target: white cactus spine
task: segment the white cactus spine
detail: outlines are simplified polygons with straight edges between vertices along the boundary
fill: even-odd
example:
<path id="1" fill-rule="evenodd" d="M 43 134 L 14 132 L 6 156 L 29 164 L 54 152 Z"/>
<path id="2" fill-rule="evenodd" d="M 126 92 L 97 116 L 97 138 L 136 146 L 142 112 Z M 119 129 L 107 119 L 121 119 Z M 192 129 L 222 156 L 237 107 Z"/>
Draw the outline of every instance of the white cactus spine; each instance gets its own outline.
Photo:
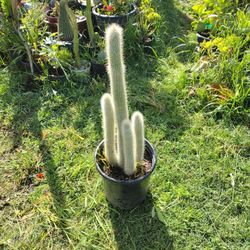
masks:
<path id="1" fill-rule="evenodd" d="M 126 89 L 125 74 L 125 67 L 123 57 L 123 31 L 121 27 L 114 24 L 109 26 L 106 32 L 106 50 L 108 65 L 108 71 L 110 82 L 111 89 L 111 93 L 113 100 L 115 112 L 115 117 L 117 128 L 117 145 L 118 157 L 119 165 L 122 166 L 124 164 L 122 135 L 121 133 L 123 120 L 128 119 L 128 109 Z"/>
<path id="2" fill-rule="evenodd" d="M 104 143 L 105 155 L 107 159 L 111 165 L 116 165 L 118 164 L 117 160 L 115 137 L 115 128 L 114 109 L 111 95 L 107 93 L 106 93 L 102 96 L 101 101 L 101 107 L 103 115 L 103 119 L 104 139 Z"/>
<path id="3" fill-rule="evenodd" d="M 133 113 L 131 120 L 129 120 L 125 76 L 125 67 L 123 57 L 123 35 L 122 28 L 116 24 L 112 24 L 107 29 L 105 38 L 106 42 L 106 51 L 108 62 L 108 71 L 111 87 L 111 94 L 104 94 L 101 100 L 101 104 L 103 116 L 104 140 L 105 155 L 110 164 L 121 167 L 126 175 L 133 175 L 136 171 L 136 167 L 137 163 L 142 161 L 144 156 L 144 123 L 142 114 L 138 111 Z"/>
<path id="4" fill-rule="evenodd" d="M 136 146 L 135 144 L 136 150 L 136 162 L 140 162 L 143 160 L 144 156 L 145 147 L 144 130 L 144 124 L 143 115 L 138 111 L 137 111 L 133 113 L 131 118 L 132 126 L 132 127 L 134 131 L 136 140 L 135 139 Z"/>
<path id="5" fill-rule="evenodd" d="M 123 121 L 122 126 L 123 145 L 124 165 L 124 173 L 129 176 L 134 174 L 136 170 L 136 164 L 135 153 L 136 155 L 134 144 L 135 146 L 135 136 L 134 131 L 131 124 L 130 119 L 129 121 L 128 119 Z"/>

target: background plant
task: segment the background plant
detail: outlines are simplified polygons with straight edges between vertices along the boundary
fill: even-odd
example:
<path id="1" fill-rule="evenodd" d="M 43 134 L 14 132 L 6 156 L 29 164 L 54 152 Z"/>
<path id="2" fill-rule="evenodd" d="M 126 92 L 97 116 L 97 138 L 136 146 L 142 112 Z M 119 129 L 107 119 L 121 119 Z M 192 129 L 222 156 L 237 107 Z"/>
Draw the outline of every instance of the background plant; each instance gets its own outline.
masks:
<path id="1" fill-rule="evenodd" d="M 32 76 L 34 73 L 33 62 L 30 45 L 29 45 L 27 41 L 26 41 L 21 29 L 21 23 L 20 19 L 23 14 L 20 8 L 19 9 L 18 1 L 16 0 L 2 0 L 1 3 L 2 12 L 1 16 L 3 21 L 1 23 L 1 34 L 2 32 L 4 39 L 6 36 L 7 40 L 7 44 L 9 39 L 7 34 L 15 34 L 13 38 L 16 40 L 18 45 L 22 45 L 27 54 L 27 58 L 29 62 L 30 69 Z M 5 43 L 4 47 L 6 46 L 6 42 L 3 43 Z M 18 52 L 18 49 L 15 50 Z M 11 46 L 12 42 L 10 42 Z"/>
<path id="2" fill-rule="evenodd" d="M 220 112 L 229 114 L 234 113 L 246 113 L 249 108 L 250 94 L 249 64 L 250 26 L 250 13 L 247 5 L 243 5 L 237 1 L 212 1 L 203 1 L 203 2 L 193 6 L 193 8 L 196 18 L 193 23 L 195 28 L 199 28 L 195 25 L 202 21 L 204 24 L 209 22 L 212 26 L 211 34 L 210 36 L 211 40 L 201 43 L 201 54 L 206 54 L 206 67 L 193 74 L 195 83 L 200 85 L 204 90 L 202 96 L 208 101 L 206 108 L 211 111 Z"/>
<path id="3" fill-rule="evenodd" d="M 132 0 L 111 0 L 113 1 L 102 0 L 102 4 L 103 4 L 102 8 L 99 10 L 98 11 L 104 14 L 109 15 L 124 15 L 128 13 L 132 8 L 133 3 L 134 5 L 134 1 Z"/>

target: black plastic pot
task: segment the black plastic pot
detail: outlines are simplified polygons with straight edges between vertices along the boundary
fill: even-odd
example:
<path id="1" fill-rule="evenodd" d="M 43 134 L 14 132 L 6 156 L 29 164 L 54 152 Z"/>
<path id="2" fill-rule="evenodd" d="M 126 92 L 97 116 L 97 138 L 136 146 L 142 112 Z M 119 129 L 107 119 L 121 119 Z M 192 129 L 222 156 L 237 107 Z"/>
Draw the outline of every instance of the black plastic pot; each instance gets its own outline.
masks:
<path id="1" fill-rule="evenodd" d="M 100 162 L 98 162 L 98 153 L 103 150 L 104 145 L 104 141 L 101 142 L 97 148 L 95 154 L 95 158 L 96 166 L 97 170 L 102 177 L 104 185 L 104 189 L 107 200 L 114 206 L 124 209 L 131 209 L 142 202 L 146 197 L 149 186 L 150 177 L 155 168 L 156 164 L 156 154 L 152 146 L 149 141 L 145 140 L 145 153 L 149 155 L 151 159 L 152 165 L 150 171 L 143 176 L 133 180 L 118 180 L 111 177 L 106 174 L 102 169 Z"/>
<path id="2" fill-rule="evenodd" d="M 20 62 L 20 68 L 28 72 L 32 71 L 31 70 L 30 65 L 28 61 L 29 60 L 22 59 Z M 42 73 L 42 69 L 40 65 L 37 62 L 33 61 L 33 69 L 35 74 L 40 74 Z"/>
<path id="3" fill-rule="evenodd" d="M 137 14 L 138 10 L 137 6 L 133 4 L 132 7 L 132 9 L 128 14 L 124 15 L 106 15 L 98 13 L 98 9 L 102 8 L 103 6 L 104 5 L 100 4 L 94 7 L 93 6 L 92 12 L 95 18 L 97 26 L 99 27 L 102 32 L 104 32 L 105 28 L 108 24 L 115 23 L 116 23 L 122 26 L 126 25 L 126 24 L 130 18 L 134 17 Z"/>
<path id="4" fill-rule="evenodd" d="M 95 61 L 91 61 L 90 72 L 91 76 L 96 77 L 103 77 L 106 73 L 107 75 L 106 66 L 107 65 L 100 63 L 99 63 Z"/>
<path id="5" fill-rule="evenodd" d="M 58 68 L 48 67 L 48 76 L 49 80 L 55 80 L 64 81 L 66 78 L 64 72 L 61 68 Z"/>
<path id="6" fill-rule="evenodd" d="M 202 42 L 211 40 L 210 37 L 210 32 L 209 30 L 205 30 L 202 32 L 197 32 L 197 40 L 198 44 L 202 43 Z"/>
<path id="7" fill-rule="evenodd" d="M 49 28 L 49 31 L 53 33 L 56 32 L 57 32 L 58 27 L 57 29 L 58 17 L 56 16 L 51 16 L 52 12 L 51 8 L 50 10 L 49 8 L 46 12 L 46 17 L 45 24 L 46 22 Z"/>

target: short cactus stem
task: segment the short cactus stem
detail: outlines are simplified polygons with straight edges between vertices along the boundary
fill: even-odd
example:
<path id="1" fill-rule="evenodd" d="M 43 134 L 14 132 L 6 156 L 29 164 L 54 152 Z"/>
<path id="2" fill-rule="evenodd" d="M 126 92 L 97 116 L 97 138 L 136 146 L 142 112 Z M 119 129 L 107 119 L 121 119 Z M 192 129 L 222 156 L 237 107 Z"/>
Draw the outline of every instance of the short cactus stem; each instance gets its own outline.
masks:
<path id="1" fill-rule="evenodd" d="M 79 46 L 78 29 L 77 22 L 76 18 L 72 10 L 68 7 L 66 9 L 69 17 L 70 19 L 71 26 L 73 31 L 73 50 L 75 58 L 76 64 L 77 67 L 80 68 L 80 63 Z"/>
<path id="2" fill-rule="evenodd" d="M 74 35 L 72 27 L 68 13 L 67 8 L 69 8 L 67 0 L 61 0 L 59 5 L 59 9 L 58 26 L 59 36 L 60 40 L 68 41 L 72 41 L 74 37 Z"/>
<path id="3" fill-rule="evenodd" d="M 115 144 L 116 146 L 115 139 L 115 126 L 114 113 L 114 109 L 111 95 L 107 93 L 106 93 L 102 96 L 101 101 L 101 105 L 103 117 L 104 138 L 104 147 L 105 155 L 107 159 L 111 165 L 117 165 L 117 158 Z"/>
<path id="4" fill-rule="evenodd" d="M 143 160 L 144 156 L 145 147 L 144 128 L 144 124 L 143 115 L 138 111 L 137 111 L 133 113 L 131 119 L 132 124 L 135 135 L 136 140 L 136 160 L 137 162 L 141 162 Z"/>
<path id="5" fill-rule="evenodd" d="M 135 142 L 135 137 L 133 129 L 130 121 L 128 120 L 124 120 L 122 124 L 122 135 L 124 139 L 123 141 L 124 165 L 124 173 L 129 176 L 134 174 L 136 171 L 135 146 L 134 148 Z"/>

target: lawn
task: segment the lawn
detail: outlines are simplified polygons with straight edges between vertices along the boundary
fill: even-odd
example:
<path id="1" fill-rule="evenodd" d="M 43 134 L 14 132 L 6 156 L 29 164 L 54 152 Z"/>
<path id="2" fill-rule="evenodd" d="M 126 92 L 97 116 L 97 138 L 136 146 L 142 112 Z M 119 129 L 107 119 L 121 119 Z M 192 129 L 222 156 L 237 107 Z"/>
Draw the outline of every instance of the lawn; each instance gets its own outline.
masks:
<path id="1" fill-rule="evenodd" d="M 244 106 L 239 113 L 230 112 L 227 108 L 214 112 L 210 110 L 195 88 L 197 80 L 190 76 L 190 71 L 197 62 L 196 41 L 195 32 L 192 28 L 190 15 L 193 1 L 159 1 L 154 6 L 163 19 L 158 31 L 154 47 L 154 53 L 148 54 L 141 52 L 135 55 L 133 50 L 126 50 L 125 57 L 129 107 L 130 112 L 138 109 L 144 114 L 146 138 L 153 144 L 157 154 L 157 165 L 151 179 L 150 191 L 142 204 L 131 210 L 122 210 L 114 207 L 106 201 L 101 180 L 95 168 L 94 151 L 103 137 L 100 99 L 103 93 L 110 91 L 108 78 L 90 78 L 84 83 L 36 78 L 31 80 L 30 76 L 19 71 L 13 65 L 0 68 L 0 249 L 108 249 L 130 250 L 203 249 L 249 249 L 249 193 L 250 147 L 249 104 Z M 126 37 L 125 46 L 129 43 Z"/>

